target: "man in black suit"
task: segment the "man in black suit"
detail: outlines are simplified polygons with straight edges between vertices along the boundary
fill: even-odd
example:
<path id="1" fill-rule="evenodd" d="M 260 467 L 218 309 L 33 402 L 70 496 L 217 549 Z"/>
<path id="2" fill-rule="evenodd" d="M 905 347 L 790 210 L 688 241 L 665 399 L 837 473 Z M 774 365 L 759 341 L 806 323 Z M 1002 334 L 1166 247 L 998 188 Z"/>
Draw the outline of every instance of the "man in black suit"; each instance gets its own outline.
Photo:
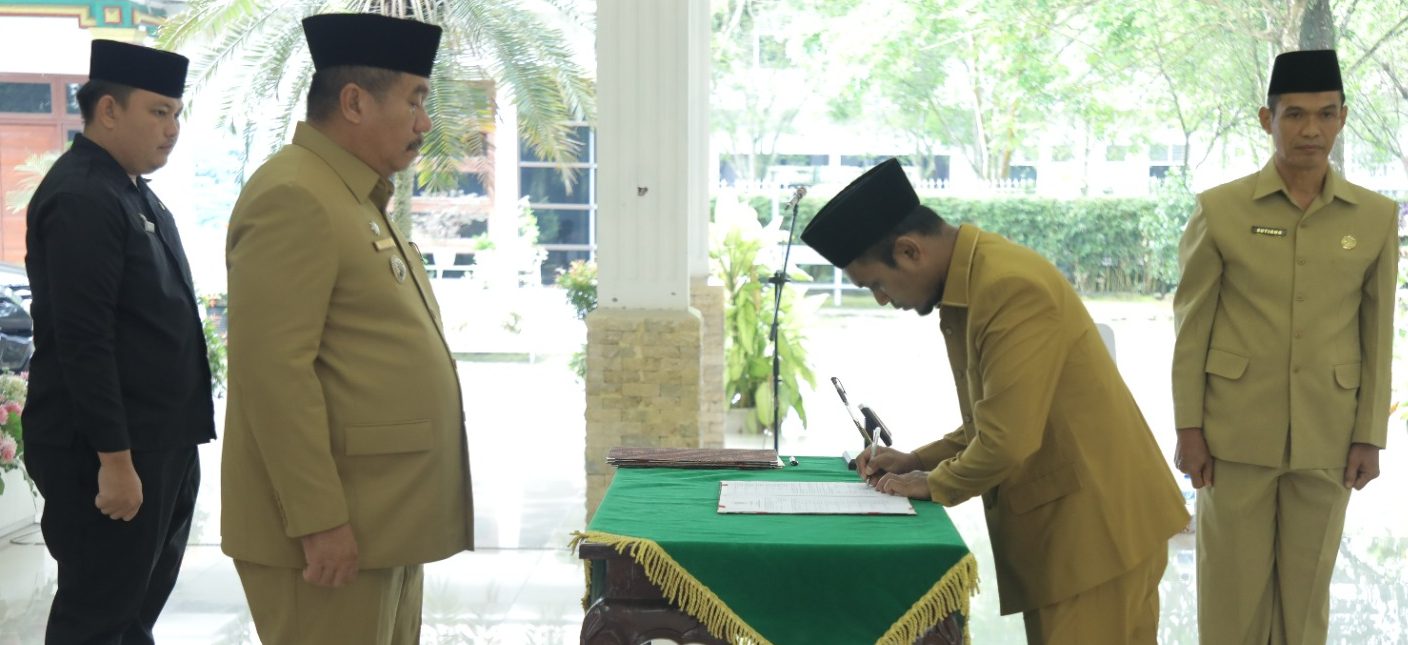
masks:
<path id="1" fill-rule="evenodd" d="M 46 501 L 41 526 L 49 551 L 58 563 L 58 587 L 48 619 L 47 644 L 151 644 L 153 627 L 175 583 L 189 533 L 199 479 L 197 446 L 214 438 L 210 375 L 190 272 L 172 216 L 140 177 L 164 166 L 178 136 L 187 59 L 174 54 L 118 42 L 98 40 L 92 44 L 90 81 L 77 93 L 85 128 L 42 181 L 29 204 L 26 263 L 31 282 L 36 351 L 31 362 L 29 397 L 22 417 L 26 432 L 25 466 Z"/>

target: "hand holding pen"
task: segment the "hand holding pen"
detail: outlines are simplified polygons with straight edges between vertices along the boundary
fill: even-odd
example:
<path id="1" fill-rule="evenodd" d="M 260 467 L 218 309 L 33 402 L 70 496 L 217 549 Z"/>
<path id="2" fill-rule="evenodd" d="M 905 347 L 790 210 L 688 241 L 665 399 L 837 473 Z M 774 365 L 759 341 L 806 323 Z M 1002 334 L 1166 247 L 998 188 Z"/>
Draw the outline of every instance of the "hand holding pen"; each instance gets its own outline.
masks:
<path id="1" fill-rule="evenodd" d="M 922 466 L 917 456 L 912 453 L 902 451 L 887 447 L 876 447 L 872 444 L 873 450 L 862 451 L 857 458 L 857 471 L 864 480 L 873 486 L 887 473 L 900 474 L 921 470 Z"/>

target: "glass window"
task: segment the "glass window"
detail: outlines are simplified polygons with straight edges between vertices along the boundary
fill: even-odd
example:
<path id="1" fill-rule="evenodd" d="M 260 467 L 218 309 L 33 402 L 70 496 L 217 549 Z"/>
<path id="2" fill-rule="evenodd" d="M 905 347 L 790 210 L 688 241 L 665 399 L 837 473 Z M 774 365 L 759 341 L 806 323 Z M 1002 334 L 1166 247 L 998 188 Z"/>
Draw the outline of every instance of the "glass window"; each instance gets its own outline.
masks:
<path id="1" fill-rule="evenodd" d="M 482 179 L 478 173 L 470 172 L 465 173 L 461 173 L 459 177 L 458 188 L 464 194 L 487 195 L 488 192 Z"/>
<path id="2" fill-rule="evenodd" d="M 0 82 L 0 112 L 36 114 L 46 114 L 52 111 L 52 97 L 50 85 L 46 83 Z"/>
<path id="3" fill-rule="evenodd" d="M 591 145 L 591 127 L 586 125 L 569 126 L 571 137 L 579 146 L 578 163 L 589 163 L 594 162 L 594 151 Z M 541 158 L 535 150 L 525 142 L 520 141 L 520 162 L 551 162 L 552 160 Z"/>
<path id="4" fill-rule="evenodd" d="M 77 97 L 78 90 L 82 87 L 82 83 L 70 82 L 66 84 L 67 108 L 67 113 L 71 115 L 77 115 L 81 114 L 80 106 Z"/>
<path id="5" fill-rule="evenodd" d="M 935 155 L 931 157 L 929 166 L 926 170 L 925 179 L 938 180 L 946 181 L 950 179 L 950 155 Z"/>
<path id="6" fill-rule="evenodd" d="M 841 165 L 845 166 L 864 167 L 870 167 L 878 164 L 892 157 L 900 158 L 902 163 L 906 160 L 903 155 L 842 155 L 840 161 Z"/>
<path id="7" fill-rule="evenodd" d="M 822 154 L 782 154 L 774 156 L 773 165 L 802 166 L 826 166 L 829 162 L 829 156 Z"/>
<path id="8" fill-rule="evenodd" d="M 1026 165 L 1010 165 L 1008 174 L 1009 178 L 1015 180 L 1034 181 L 1037 179 L 1037 170 L 1034 166 Z"/>
<path id="9" fill-rule="evenodd" d="M 1136 145 L 1109 145 L 1106 151 L 1106 159 L 1110 161 L 1123 161 L 1131 157 L 1140 151 L 1140 147 Z"/>
<path id="10" fill-rule="evenodd" d="M 457 181 L 455 188 L 460 194 L 469 195 L 488 195 L 487 190 L 482 180 L 478 174 L 473 172 L 464 172 L 458 174 Z M 418 180 L 413 194 L 419 196 L 429 192 L 425 185 Z"/>
<path id="11" fill-rule="evenodd" d="M 587 250 L 549 250 L 541 268 L 542 284 L 547 285 L 554 285 L 560 269 L 565 271 L 573 261 L 580 260 L 586 261 L 591 259 L 591 253 Z"/>
<path id="12" fill-rule="evenodd" d="M 535 208 L 533 212 L 537 220 L 539 231 L 539 243 L 547 245 L 557 244 L 578 245 L 585 245 L 590 243 L 590 210 L 568 210 Z"/>
<path id="13" fill-rule="evenodd" d="M 456 233 L 456 237 L 464 239 L 468 239 L 487 234 L 488 230 L 488 223 L 487 219 L 477 219 L 460 225 Z"/>
<path id="14" fill-rule="evenodd" d="M 581 169 L 571 169 L 572 184 L 569 188 L 563 181 L 563 173 L 557 168 L 523 167 L 520 174 L 520 194 L 528 197 L 532 204 L 589 204 L 588 185 L 583 181 L 587 174 Z"/>

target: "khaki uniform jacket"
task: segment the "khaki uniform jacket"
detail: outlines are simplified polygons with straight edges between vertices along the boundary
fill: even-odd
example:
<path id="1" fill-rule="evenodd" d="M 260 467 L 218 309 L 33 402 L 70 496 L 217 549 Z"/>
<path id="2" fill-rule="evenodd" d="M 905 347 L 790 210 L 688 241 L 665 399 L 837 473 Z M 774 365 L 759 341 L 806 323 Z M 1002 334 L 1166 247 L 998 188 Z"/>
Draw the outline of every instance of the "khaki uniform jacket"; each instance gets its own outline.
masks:
<path id="1" fill-rule="evenodd" d="M 455 364 L 444 339 L 439 311 L 420 257 L 383 215 L 392 186 L 362 162 L 306 123 L 299 124 L 292 144 L 277 152 L 252 176 L 239 197 L 229 225 L 227 253 L 229 300 L 229 400 L 222 466 L 222 548 L 231 557 L 270 566 L 303 567 L 305 562 L 299 537 L 350 523 L 358 543 L 361 568 L 382 568 L 435 561 L 472 547 L 471 493 L 462 400 Z"/>
<path id="2" fill-rule="evenodd" d="M 1292 469 L 1343 468 L 1351 441 L 1385 447 L 1392 352 L 1392 320 L 1398 260 L 1397 207 L 1392 201 L 1350 183 L 1331 170 L 1320 194 L 1304 213 L 1291 201 L 1273 161 L 1259 172 L 1202 193 L 1179 247 L 1183 275 L 1174 298 L 1176 339 L 1172 378 L 1176 427 L 1202 427 L 1212 455 L 1219 460 L 1279 468 L 1288 450 Z"/>
<path id="3" fill-rule="evenodd" d="M 1081 300 L 1061 273 L 1036 252 L 966 224 L 960 228 L 940 307 L 941 325 L 956 383 L 963 426 L 943 439 L 916 450 L 924 467 L 932 469 L 928 479 L 932 500 L 950 506 L 981 494 L 985 506 L 1003 614 L 1032 610 L 1066 599 L 1127 572 L 1167 546 L 1168 539 L 1187 525 L 1189 518 L 1171 470 Z"/>

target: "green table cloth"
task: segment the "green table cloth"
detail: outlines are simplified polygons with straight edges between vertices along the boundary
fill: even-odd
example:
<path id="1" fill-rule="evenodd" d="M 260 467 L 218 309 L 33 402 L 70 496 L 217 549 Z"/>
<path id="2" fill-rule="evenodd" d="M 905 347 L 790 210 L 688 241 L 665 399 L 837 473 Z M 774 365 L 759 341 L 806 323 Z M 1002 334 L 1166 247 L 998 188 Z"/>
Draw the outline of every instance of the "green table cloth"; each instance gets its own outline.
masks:
<path id="1" fill-rule="evenodd" d="M 955 611 L 967 616 L 970 595 L 977 590 L 976 562 L 941 505 L 915 499 L 916 516 L 768 515 L 717 514 L 719 482 L 727 480 L 810 481 L 858 481 L 838 457 L 799 457 L 799 465 L 773 470 L 620 469 L 586 530 L 573 539 L 607 544 L 632 557 L 672 603 L 729 642 L 804 644 L 913 643 L 917 637 Z"/>

